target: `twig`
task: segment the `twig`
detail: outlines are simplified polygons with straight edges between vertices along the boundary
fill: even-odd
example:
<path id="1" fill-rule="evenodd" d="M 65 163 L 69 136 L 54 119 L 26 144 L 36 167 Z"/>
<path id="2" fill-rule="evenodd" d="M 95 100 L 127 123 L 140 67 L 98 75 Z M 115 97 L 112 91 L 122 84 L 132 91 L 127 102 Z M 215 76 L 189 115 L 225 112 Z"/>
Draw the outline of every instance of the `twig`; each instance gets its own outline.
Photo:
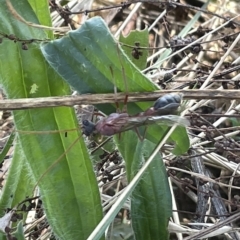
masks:
<path id="1" fill-rule="evenodd" d="M 12 99 L 0 100 L 0 110 L 15 110 L 37 108 L 57 107 L 62 106 L 71 106 L 85 104 L 93 104 L 114 103 L 114 94 L 87 94 L 76 96 L 47 97 L 39 98 L 30 98 Z M 161 96 L 167 93 L 181 93 L 185 99 L 229 99 L 240 99 L 240 90 L 200 90 L 202 91 L 197 90 L 164 90 L 152 92 L 136 93 L 128 93 L 128 102 L 154 101 Z M 124 102 L 125 97 L 125 93 L 118 93 L 118 102 Z"/>

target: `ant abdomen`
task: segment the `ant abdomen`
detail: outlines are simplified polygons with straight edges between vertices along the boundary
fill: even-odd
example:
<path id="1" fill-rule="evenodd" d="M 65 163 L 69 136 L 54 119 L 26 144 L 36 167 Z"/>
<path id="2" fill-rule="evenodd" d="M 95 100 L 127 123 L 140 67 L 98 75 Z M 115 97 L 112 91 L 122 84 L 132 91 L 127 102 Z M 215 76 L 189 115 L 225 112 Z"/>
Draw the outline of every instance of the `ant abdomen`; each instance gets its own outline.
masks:
<path id="1" fill-rule="evenodd" d="M 182 97 L 180 94 L 167 94 L 157 99 L 153 106 L 154 110 L 160 115 L 172 114 L 177 110 L 181 103 Z"/>

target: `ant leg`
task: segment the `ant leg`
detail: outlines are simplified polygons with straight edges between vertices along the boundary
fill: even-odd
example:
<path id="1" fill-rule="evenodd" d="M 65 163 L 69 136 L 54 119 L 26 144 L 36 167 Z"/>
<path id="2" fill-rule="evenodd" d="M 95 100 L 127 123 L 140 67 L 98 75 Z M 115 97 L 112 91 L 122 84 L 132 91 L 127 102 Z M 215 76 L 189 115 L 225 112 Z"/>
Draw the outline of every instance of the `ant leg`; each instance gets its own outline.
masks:
<path id="1" fill-rule="evenodd" d="M 147 127 L 145 127 L 143 134 L 143 140 L 145 138 Z"/>
<path id="2" fill-rule="evenodd" d="M 121 133 L 122 132 L 118 133 L 118 138 L 120 141 L 121 137 Z"/>
<path id="3" fill-rule="evenodd" d="M 110 70 L 112 77 L 114 85 L 114 99 L 116 107 L 116 112 L 119 113 L 120 113 L 120 109 L 119 104 L 117 98 L 117 91 L 116 82 L 114 76 L 112 67 L 110 65 Z"/>
<path id="4" fill-rule="evenodd" d="M 121 67 L 121 69 L 123 77 L 125 92 L 124 104 L 123 107 L 122 112 L 127 112 L 127 108 L 128 94 L 129 90 L 128 92 L 128 86 L 127 84 L 125 71 L 123 65 L 121 58 L 121 55 L 118 44 L 117 47 L 118 55 Z"/>
<path id="5" fill-rule="evenodd" d="M 163 22 L 162 23 L 165 28 L 165 30 L 167 31 L 169 38 L 171 36 L 169 31 L 168 26 L 169 22 L 168 24 L 166 17 L 163 17 Z"/>
<path id="6" fill-rule="evenodd" d="M 124 104 L 122 111 L 124 112 L 127 112 L 127 108 L 128 94 L 128 89 L 126 79 L 125 71 L 122 65 L 123 80 L 124 78 L 125 91 L 126 95 L 125 93 Z"/>
<path id="7" fill-rule="evenodd" d="M 139 128 L 134 128 L 135 131 L 138 136 L 138 139 L 139 137 L 140 141 L 143 141 L 144 140 L 144 136 L 142 137 L 138 129 Z M 145 135 L 146 128 L 145 127 L 144 134 Z"/>

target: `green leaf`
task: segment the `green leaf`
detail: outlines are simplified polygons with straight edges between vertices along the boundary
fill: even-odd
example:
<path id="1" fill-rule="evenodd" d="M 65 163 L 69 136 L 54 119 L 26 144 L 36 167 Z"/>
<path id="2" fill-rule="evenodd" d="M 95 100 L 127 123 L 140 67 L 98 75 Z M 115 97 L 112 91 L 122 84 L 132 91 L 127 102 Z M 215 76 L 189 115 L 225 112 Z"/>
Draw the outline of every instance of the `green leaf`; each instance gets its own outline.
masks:
<path id="1" fill-rule="evenodd" d="M 176 155 L 180 155 L 184 153 L 188 150 L 190 143 L 189 138 L 186 132 L 186 128 L 181 126 L 178 126 L 173 132 L 168 142 L 171 142 L 175 147 L 172 152 Z M 148 127 L 147 135 L 147 139 L 156 144 L 162 139 L 169 129 L 169 127 L 154 125 L 152 125 Z M 163 131 L 159 131 L 160 128 Z"/>
<path id="2" fill-rule="evenodd" d="M 148 36 L 149 34 L 147 29 L 139 31 L 140 30 L 131 31 L 128 36 L 124 37 L 121 33 L 119 41 L 122 43 L 120 44 L 124 44 L 122 48 L 131 61 L 133 63 L 141 70 L 142 70 L 146 67 L 147 63 L 148 51 L 147 49 L 138 49 L 138 47 L 144 48 L 148 48 Z M 139 58 L 134 57 L 133 58 L 134 52 L 137 57 Z M 136 46 L 133 48 L 128 46 Z"/>
<path id="3" fill-rule="evenodd" d="M 24 222 L 20 221 L 17 226 L 17 230 L 13 233 L 13 236 L 15 236 L 17 240 L 24 240 L 25 239 L 24 234 L 23 223 Z"/>
<path id="4" fill-rule="evenodd" d="M 50 26 L 52 25 L 52 21 L 51 19 L 49 10 L 50 10 L 48 1 L 30 0 L 28 0 L 28 1 L 32 8 L 38 18 L 39 23 L 46 26 Z M 53 38 L 53 32 L 51 31 L 46 31 L 47 34 L 49 38 Z"/>
<path id="5" fill-rule="evenodd" d="M 19 202 L 23 201 L 26 197 L 27 196 L 31 196 L 32 194 L 33 184 L 34 186 L 33 181 L 29 181 L 29 168 L 27 164 L 26 163 L 24 154 L 20 145 L 18 141 L 15 147 L 13 158 L 12 158 L 10 167 L 8 171 L 8 176 L 4 185 L 1 196 L 0 201 L 1 216 L 5 215 L 5 210 L 8 208 L 12 208 L 16 206 Z"/>
<path id="6" fill-rule="evenodd" d="M 133 229 L 135 234 L 135 238 L 139 240 L 144 239 L 144 240 L 151 239 L 168 239 L 168 233 L 167 228 L 169 219 L 171 215 L 172 207 L 171 195 L 168 183 L 168 179 L 165 167 L 159 154 L 150 165 L 135 189 L 134 190 L 131 197 L 131 217 Z M 126 170 L 129 183 L 148 158 L 154 149 L 156 145 L 146 140 L 140 142 L 137 136 L 133 131 L 128 131 L 123 134 L 124 144 L 121 144 L 122 139 L 114 138 L 118 143 L 120 153 L 121 153 L 125 160 L 126 164 Z"/>
<path id="7" fill-rule="evenodd" d="M 31 180 L 31 185 L 39 183 L 39 186 L 47 219 L 55 235 L 60 239 L 86 239 L 102 217 L 102 210 L 98 187 L 97 183 L 87 149 L 80 132 L 70 132 L 66 138 L 63 133 L 49 134 L 36 134 L 18 133 L 19 143 L 15 151 L 19 151 L 16 155 L 21 153 L 23 159 L 29 167 L 26 175 L 20 174 L 21 180 L 18 177 L 13 184 L 18 188 L 12 193 L 17 200 L 21 198 L 17 181 L 25 182 Z M 25 51 L 21 48 L 21 43 L 4 39 L 0 47 L 0 84 L 3 86 L 8 98 L 14 98 L 55 96 L 70 95 L 70 89 L 54 71 L 44 59 L 37 43 L 29 45 L 29 50 Z M 40 109 L 13 111 L 16 130 L 31 131 L 38 131 L 61 130 L 78 128 L 77 120 L 73 108 L 60 107 L 56 108 Z M 15 19 L 10 13 L 6 5 L 5 0 L 0 0 L 1 5 L 0 12 L 0 32 L 6 34 L 13 34 L 21 39 L 46 39 L 46 35 L 42 30 L 31 28 Z M 19 14 L 29 22 L 39 23 L 35 15 L 27 1 L 12 1 L 13 6 Z M 14 161 L 12 168 L 17 169 L 19 163 L 19 172 L 22 168 L 22 164 Z M 33 85 L 39 86 L 36 91 L 31 91 Z M 27 190 L 33 191 L 33 188 Z"/>

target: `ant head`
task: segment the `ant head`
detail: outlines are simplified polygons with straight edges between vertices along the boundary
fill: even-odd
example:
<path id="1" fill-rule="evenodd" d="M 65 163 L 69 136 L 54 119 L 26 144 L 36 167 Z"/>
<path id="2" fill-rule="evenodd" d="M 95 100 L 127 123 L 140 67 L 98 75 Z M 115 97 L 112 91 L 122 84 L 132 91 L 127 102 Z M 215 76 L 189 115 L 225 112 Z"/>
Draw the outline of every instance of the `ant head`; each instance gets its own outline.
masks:
<path id="1" fill-rule="evenodd" d="M 89 136 L 95 131 L 96 127 L 95 129 L 95 124 L 92 122 L 88 120 L 83 120 L 82 123 L 82 128 L 83 134 L 87 135 L 85 136 Z"/>

